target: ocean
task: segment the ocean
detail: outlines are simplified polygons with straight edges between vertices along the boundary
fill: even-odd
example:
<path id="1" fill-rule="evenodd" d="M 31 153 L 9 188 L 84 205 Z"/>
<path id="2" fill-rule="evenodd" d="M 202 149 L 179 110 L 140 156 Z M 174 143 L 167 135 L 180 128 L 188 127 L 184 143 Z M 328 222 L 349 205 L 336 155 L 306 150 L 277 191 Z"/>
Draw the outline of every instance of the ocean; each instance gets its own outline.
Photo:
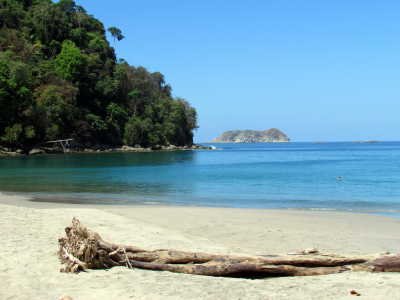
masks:
<path id="1" fill-rule="evenodd" d="M 358 143 L 347 142 L 313 143 L 292 142 L 276 144 L 271 143 L 249 144 L 214 144 L 219 150 L 177 151 L 173 152 L 70 154 L 0 159 L 0 191 L 27 195 L 39 201 L 94 204 L 133 205 L 137 204 L 162 205 L 207 206 L 247 208 L 337 210 L 395 215 L 400 217 L 400 142 Z"/>

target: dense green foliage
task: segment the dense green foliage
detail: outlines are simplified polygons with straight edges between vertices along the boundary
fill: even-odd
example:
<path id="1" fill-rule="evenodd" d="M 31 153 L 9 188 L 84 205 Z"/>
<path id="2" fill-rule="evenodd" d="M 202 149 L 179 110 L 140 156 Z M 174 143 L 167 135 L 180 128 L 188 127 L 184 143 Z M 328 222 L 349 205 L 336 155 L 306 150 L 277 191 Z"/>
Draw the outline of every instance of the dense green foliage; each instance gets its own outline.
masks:
<path id="1" fill-rule="evenodd" d="M 72 0 L 64 0 L 54 3 L 50 0 L 0 0 L 0 144 L 15 148 L 28 148 L 49 140 L 72 137 L 83 145 L 103 144 L 114 145 L 122 144 L 148 146 L 173 144 L 178 145 L 192 145 L 193 131 L 196 127 L 196 112 L 185 100 L 172 98 L 171 87 L 165 83 L 164 76 L 159 72 L 152 73 L 141 67 L 133 67 L 123 60 L 116 60 L 114 50 L 106 39 L 104 26 L 101 22 L 86 13 L 84 9 Z M 111 26 L 108 30 L 116 41 L 124 39 L 121 30 Z"/>

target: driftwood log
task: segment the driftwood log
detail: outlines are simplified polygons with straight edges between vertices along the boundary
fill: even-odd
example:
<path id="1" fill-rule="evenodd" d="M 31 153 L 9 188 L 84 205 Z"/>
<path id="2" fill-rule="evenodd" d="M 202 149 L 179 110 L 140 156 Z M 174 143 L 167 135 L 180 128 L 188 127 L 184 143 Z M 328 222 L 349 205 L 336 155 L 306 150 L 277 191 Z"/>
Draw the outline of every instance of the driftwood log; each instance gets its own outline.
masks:
<path id="1" fill-rule="evenodd" d="M 125 266 L 129 268 L 136 268 L 152 270 L 201 275 L 250 278 L 260 278 L 278 276 L 294 276 L 323 275 L 351 271 L 386 272 L 400 272 L 400 255 L 390 255 L 376 256 L 378 255 L 348 257 L 330 254 L 308 253 L 296 255 L 277 256 L 271 255 L 249 256 L 217 255 L 204 253 L 162 249 L 149 251 L 133 246 L 118 245 L 104 241 L 98 233 L 92 231 L 81 225 L 80 221 L 74 217 L 71 226 L 65 228 L 66 236 L 59 239 L 59 257 L 62 263 L 66 265 L 61 272 L 77 272 L 89 269 L 105 269 L 117 266 Z"/>

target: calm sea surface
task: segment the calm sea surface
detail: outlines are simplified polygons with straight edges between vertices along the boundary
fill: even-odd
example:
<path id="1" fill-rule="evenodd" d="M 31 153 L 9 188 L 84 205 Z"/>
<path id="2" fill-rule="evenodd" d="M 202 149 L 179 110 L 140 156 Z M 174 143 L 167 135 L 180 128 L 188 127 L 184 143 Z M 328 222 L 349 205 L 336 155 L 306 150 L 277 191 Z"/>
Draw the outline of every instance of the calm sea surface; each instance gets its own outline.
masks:
<path id="1" fill-rule="evenodd" d="M 58 201 L 75 203 L 193 205 L 259 208 L 295 208 L 345 210 L 400 214 L 400 142 L 369 143 L 331 143 L 319 144 L 294 142 L 282 144 L 217 144 L 222 150 L 212 151 L 192 151 L 136 153 L 72 154 L 0 159 L 0 191 L 29 194 L 46 201 Z M 342 181 L 336 180 L 340 176 Z"/>

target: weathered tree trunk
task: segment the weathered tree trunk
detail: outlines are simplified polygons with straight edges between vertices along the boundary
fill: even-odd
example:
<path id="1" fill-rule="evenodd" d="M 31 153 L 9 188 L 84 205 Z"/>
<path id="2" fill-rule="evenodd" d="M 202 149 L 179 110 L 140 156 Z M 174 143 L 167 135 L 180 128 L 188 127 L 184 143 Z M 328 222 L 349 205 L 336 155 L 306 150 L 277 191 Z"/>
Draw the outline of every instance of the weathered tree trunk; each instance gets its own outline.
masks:
<path id="1" fill-rule="evenodd" d="M 218 255 L 203 253 L 163 249 L 150 251 L 133 246 L 116 245 L 103 240 L 98 233 L 89 230 L 80 224 L 79 220 L 73 218 L 71 227 L 66 227 L 66 237 L 59 238 L 59 256 L 62 263 L 66 265 L 62 272 L 77 272 L 89 269 L 99 269 L 110 268 L 114 266 L 126 266 L 130 268 L 137 268 L 161 271 L 201 275 L 252 278 L 259 278 L 275 276 L 294 276 L 323 275 L 348 271 L 391 272 L 400 272 L 400 255 L 347 257 L 335 255 L 310 254 L 279 256 L 268 255 L 258 256 L 246 256 Z"/>

